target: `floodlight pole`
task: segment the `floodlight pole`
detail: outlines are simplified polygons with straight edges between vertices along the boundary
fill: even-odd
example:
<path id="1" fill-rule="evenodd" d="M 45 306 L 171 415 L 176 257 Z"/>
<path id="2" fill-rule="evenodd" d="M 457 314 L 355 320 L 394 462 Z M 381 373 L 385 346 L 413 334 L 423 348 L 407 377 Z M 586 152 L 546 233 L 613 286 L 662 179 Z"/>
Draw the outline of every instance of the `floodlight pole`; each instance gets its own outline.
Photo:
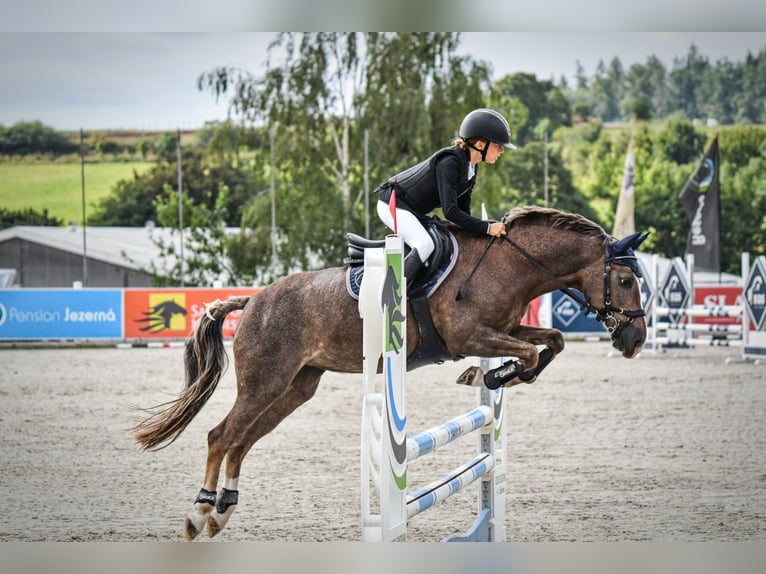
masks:
<path id="1" fill-rule="evenodd" d="M 548 152 L 548 133 L 546 130 L 544 133 L 544 205 L 547 209 L 549 201 L 549 193 L 548 170 L 549 165 Z"/>
<path id="2" fill-rule="evenodd" d="M 369 175 L 368 152 L 369 148 L 368 135 L 368 129 L 364 129 L 364 183 L 365 227 L 365 237 L 370 238 L 369 194 Z"/>
<path id="3" fill-rule="evenodd" d="M 83 286 L 87 288 L 88 282 L 87 257 L 86 218 L 85 182 L 84 157 L 84 133 L 82 127 L 80 130 L 80 145 L 81 167 L 81 186 L 82 208 L 83 249 Z"/>
<path id="4" fill-rule="evenodd" d="M 184 274 L 184 237 L 183 214 L 183 202 L 181 157 L 181 136 L 180 127 L 177 130 L 177 158 L 178 180 L 178 217 L 180 237 L 180 246 L 179 251 L 180 265 L 179 269 L 180 277 L 180 286 L 185 287 Z"/>
<path id="5" fill-rule="evenodd" d="M 271 247 L 272 251 L 271 258 L 271 265 L 272 281 L 276 276 L 278 266 L 277 249 L 276 210 L 276 196 L 275 173 L 275 134 L 277 127 L 277 123 L 271 125 L 269 130 L 270 148 L 270 189 L 271 211 Z"/>

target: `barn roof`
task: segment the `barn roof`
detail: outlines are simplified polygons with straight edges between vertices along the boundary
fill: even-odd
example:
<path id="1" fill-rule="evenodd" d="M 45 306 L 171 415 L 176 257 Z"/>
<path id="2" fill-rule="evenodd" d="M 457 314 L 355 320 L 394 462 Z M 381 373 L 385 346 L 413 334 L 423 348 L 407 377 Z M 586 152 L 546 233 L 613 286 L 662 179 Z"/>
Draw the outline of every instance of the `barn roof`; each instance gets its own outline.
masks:
<path id="1" fill-rule="evenodd" d="M 93 259 L 136 270 L 147 269 L 153 261 L 157 263 L 161 255 L 158 243 L 173 244 L 178 248 L 179 234 L 174 229 L 148 226 L 146 227 L 85 227 L 85 245 L 88 259 Z M 0 230 L 0 244 L 11 239 L 19 239 L 76 254 L 82 255 L 84 248 L 83 228 L 76 226 L 61 227 L 39 226 L 16 226 Z M 237 232 L 239 228 L 227 228 L 227 232 Z M 169 256 L 167 263 L 172 265 L 173 259 Z"/>

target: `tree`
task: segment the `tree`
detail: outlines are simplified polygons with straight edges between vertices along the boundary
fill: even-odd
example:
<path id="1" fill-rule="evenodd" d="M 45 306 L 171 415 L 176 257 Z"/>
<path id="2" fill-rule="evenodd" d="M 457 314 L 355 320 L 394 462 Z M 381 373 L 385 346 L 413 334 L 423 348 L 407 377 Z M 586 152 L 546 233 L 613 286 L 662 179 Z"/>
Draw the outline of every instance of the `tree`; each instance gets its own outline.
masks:
<path id="1" fill-rule="evenodd" d="M 638 121 L 648 121 L 651 117 L 651 112 L 650 107 L 646 100 L 640 98 L 636 98 L 628 103 L 628 114 L 634 119 Z"/>
<path id="2" fill-rule="evenodd" d="M 539 81 L 534 74 L 522 73 L 504 76 L 494 84 L 488 97 L 489 102 L 518 126 L 518 130 L 515 143 L 522 144 L 532 139 L 540 139 L 541 134 L 535 137 L 535 128 L 545 119 L 548 123 L 548 130 L 553 131 L 561 125 L 571 125 L 571 113 L 569 104 L 559 89 L 549 80 Z M 526 108 L 527 122 L 521 123 L 524 113 L 516 114 L 516 110 L 522 110 Z M 521 102 L 522 108 L 515 102 Z"/>
<path id="3" fill-rule="evenodd" d="M 700 54 L 696 46 L 692 43 L 685 59 L 674 59 L 674 69 L 670 73 L 671 95 L 671 108 L 682 111 L 684 116 L 689 119 L 701 118 L 702 114 L 700 103 L 701 99 L 700 89 L 703 83 L 703 79 L 710 67 L 708 60 Z"/>
<path id="4" fill-rule="evenodd" d="M 178 216 L 178 192 L 167 184 L 163 194 L 154 200 L 155 207 L 159 224 L 171 230 L 169 237 L 164 235 L 154 235 L 150 238 L 160 252 L 160 256 L 147 267 L 141 270 L 151 274 L 154 286 L 211 286 L 217 281 L 231 285 L 237 285 L 252 279 L 252 275 L 240 274 L 239 270 L 232 266 L 227 254 L 230 239 L 226 232 L 225 224 L 228 189 L 224 184 L 220 186 L 212 209 L 204 204 L 197 204 L 185 194 L 182 197 L 182 207 L 185 229 L 183 235 L 177 226 Z M 183 258 L 181 258 L 181 243 L 183 239 Z"/>
<path id="5" fill-rule="evenodd" d="M 275 133 L 275 179 L 277 183 L 277 225 L 280 238 L 279 255 L 284 271 L 339 263 L 343 256 L 346 231 L 362 232 L 365 217 L 361 203 L 365 192 L 362 167 L 364 132 L 368 132 L 371 152 L 370 181 L 373 187 L 412 162 L 428 156 L 439 146 L 448 145 L 468 106 L 483 105 L 481 86 L 488 76 L 487 68 L 466 58 L 453 56 L 459 36 L 449 33 L 280 33 L 268 53 L 275 58 L 261 78 L 238 68 L 218 68 L 200 76 L 198 86 L 219 98 L 228 97 L 232 115 L 256 129 L 278 126 Z M 238 253 L 244 253 L 243 244 L 263 245 L 264 230 L 271 225 L 263 196 L 248 206 L 243 222 L 245 237 L 237 243 Z M 382 233 L 382 224 L 372 226 Z"/>
<path id="6" fill-rule="evenodd" d="M 0 125 L 0 155 L 14 155 L 23 156 L 41 154 L 61 155 L 77 152 L 78 145 L 70 141 L 66 136 L 50 127 L 44 125 L 39 121 L 32 122 L 19 122 L 7 128 Z"/>
<path id="7" fill-rule="evenodd" d="M 647 119 L 652 116 L 665 116 L 669 110 L 669 89 L 667 85 L 667 72 L 661 61 L 652 54 L 647 60 L 646 64 L 633 64 L 624 76 L 624 90 L 622 100 L 622 114 L 623 118 L 636 117 L 636 106 L 640 106 L 641 119 Z"/>
<path id="8" fill-rule="evenodd" d="M 44 211 L 39 212 L 30 208 L 16 211 L 9 210 L 0 206 L 0 229 L 21 225 L 44 226 L 60 226 L 64 225 L 64 221 L 59 218 L 49 216 L 47 208 L 42 210 Z"/>
<path id="9" fill-rule="evenodd" d="M 623 80 L 624 73 L 620 59 L 616 57 L 611 60 L 608 69 L 601 60 L 597 67 L 596 76 L 591 87 L 591 95 L 594 102 L 593 105 L 594 113 L 605 121 L 613 121 L 620 118 L 620 103 L 622 100 L 624 91 Z"/>
<path id="10" fill-rule="evenodd" d="M 690 120 L 677 116 L 669 119 L 663 126 L 656 139 L 656 149 L 663 157 L 677 164 L 684 164 L 689 163 L 701 157 L 705 140 L 705 135 L 697 131 Z"/>
<path id="11" fill-rule="evenodd" d="M 99 201 L 89 219 L 90 225 L 143 226 L 147 220 L 157 221 L 156 200 L 164 195 L 167 186 L 178 189 L 178 170 L 175 147 L 167 142 L 176 140 L 174 136 L 165 138 L 166 142 L 160 147 L 164 150 L 153 167 L 141 174 L 134 173 L 133 179 L 118 182 L 110 194 Z M 195 204 L 208 206 L 212 210 L 222 184 L 227 187 L 226 224 L 239 225 L 243 207 L 263 184 L 259 178 L 262 174 L 248 166 L 234 166 L 229 163 L 214 161 L 202 148 L 184 147 L 181 159 L 183 191 Z"/>

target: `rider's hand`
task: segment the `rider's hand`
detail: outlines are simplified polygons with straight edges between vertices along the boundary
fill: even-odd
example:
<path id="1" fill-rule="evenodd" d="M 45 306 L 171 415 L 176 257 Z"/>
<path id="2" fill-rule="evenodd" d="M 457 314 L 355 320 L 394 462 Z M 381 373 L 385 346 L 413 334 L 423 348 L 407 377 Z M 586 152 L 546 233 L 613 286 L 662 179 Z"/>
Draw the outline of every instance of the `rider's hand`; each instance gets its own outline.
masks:
<path id="1" fill-rule="evenodd" d="M 506 235 L 506 228 L 504 222 L 494 222 L 490 224 L 488 234 L 495 237 L 500 237 Z"/>

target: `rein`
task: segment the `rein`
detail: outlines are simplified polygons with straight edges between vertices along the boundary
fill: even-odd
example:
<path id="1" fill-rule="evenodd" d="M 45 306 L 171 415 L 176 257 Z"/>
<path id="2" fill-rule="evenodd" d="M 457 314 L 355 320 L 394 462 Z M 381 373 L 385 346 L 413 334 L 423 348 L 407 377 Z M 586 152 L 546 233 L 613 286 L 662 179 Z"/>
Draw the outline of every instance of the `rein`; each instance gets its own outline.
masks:
<path id="1" fill-rule="evenodd" d="M 549 270 L 511 238 L 506 235 L 500 238 L 508 243 L 531 264 L 555 283 L 560 291 L 566 294 L 580 305 L 580 309 L 586 309 L 586 315 L 591 313 L 595 315 L 596 320 L 602 323 L 613 339 L 618 336 L 620 331 L 628 324 L 632 323 L 636 317 L 644 317 L 646 312 L 642 309 L 636 310 L 627 310 L 611 305 L 611 283 L 610 278 L 613 261 L 625 257 L 610 257 L 609 246 L 605 246 L 604 293 L 604 309 L 597 309 L 587 300 L 571 289 Z M 463 296 L 462 292 L 470 280 L 496 238 L 492 236 L 482 254 L 474 265 L 466 280 L 459 290 L 455 300 L 461 300 Z M 615 313 L 620 314 L 627 318 L 627 322 L 623 325 L 621 320 L 615 317 Z"/>

